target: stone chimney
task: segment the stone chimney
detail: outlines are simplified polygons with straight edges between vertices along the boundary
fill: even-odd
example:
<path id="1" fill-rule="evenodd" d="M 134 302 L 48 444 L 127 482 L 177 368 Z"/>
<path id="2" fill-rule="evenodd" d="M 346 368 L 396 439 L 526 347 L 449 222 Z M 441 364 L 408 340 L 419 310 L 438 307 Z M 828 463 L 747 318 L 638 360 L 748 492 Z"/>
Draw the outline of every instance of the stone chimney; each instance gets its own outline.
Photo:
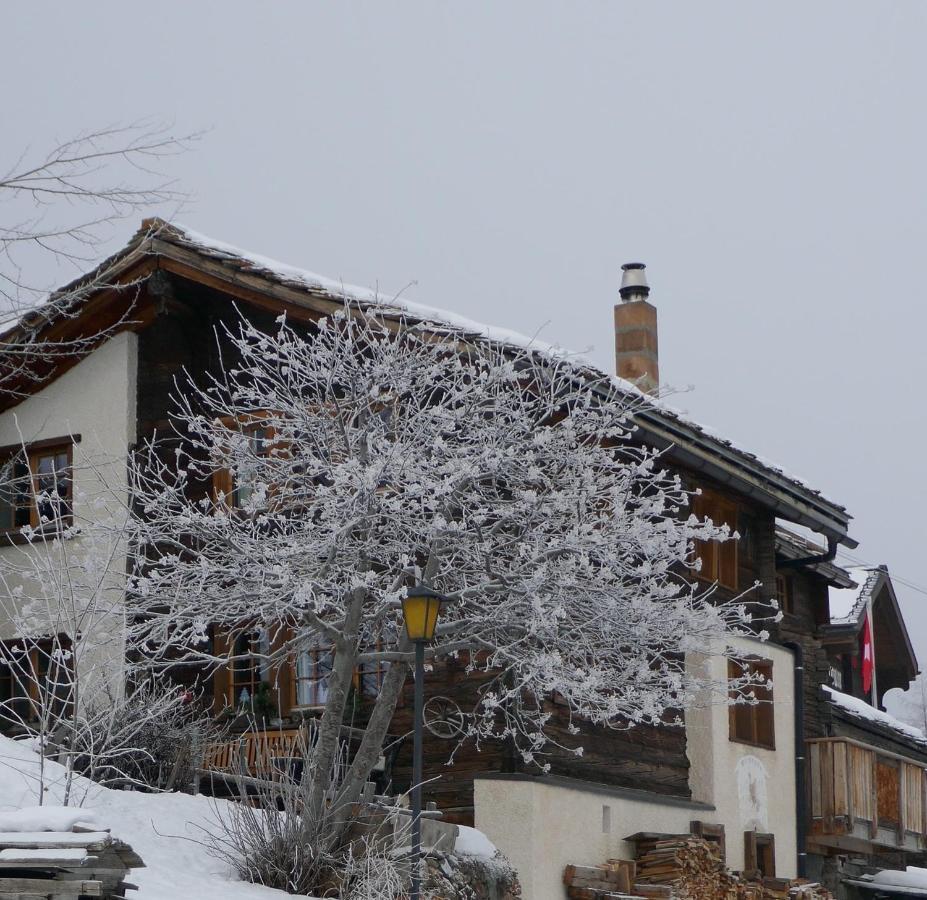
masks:
<path id="1" fill-rule="evenodd" d="M 616 363 L 617 375 L 638 385 L 641 390 L 650 393 L 656 393 L 659 387 L 658 343 L 657 334 L 657 310 L 648 300 L 650 289 L 647 283 L 644 263 L 631 262 L 622 266 L 623 273 L 619 292 L 621 300 L 614 308 Z"/>

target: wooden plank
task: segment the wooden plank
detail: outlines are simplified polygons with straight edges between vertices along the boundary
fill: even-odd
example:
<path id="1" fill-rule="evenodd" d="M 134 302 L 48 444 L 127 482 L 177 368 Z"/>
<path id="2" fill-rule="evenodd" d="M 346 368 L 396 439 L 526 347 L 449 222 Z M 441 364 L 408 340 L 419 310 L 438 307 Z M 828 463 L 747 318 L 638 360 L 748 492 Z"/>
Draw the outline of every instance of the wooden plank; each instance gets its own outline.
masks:
<path id="1" fill-rule="evenodd" d="M 858 769 L 859 767 L 854 752 L 854 748 L 844 744 L 847 752 L 847 830 L 851 835 L 856 824 L 856 783 L 859 776 Z"/>
<path id="2" fill-rule="evenodd" d="M 922 846 L 927 845 L 927 771 L 921 770 L 920 782 L 921 792 L 921 805 L 922 813 L 921 826 Z"/>
<path id="3" fill-rule="evenodd" d="M 834 743 L 833 748 L 834 807 L 834 816 L 847 817 L 849 808 L 847 773 L 847 746 L 842 743 Z"/>
<path id="4" fill-rule="evenodd" d="M 821 777 L 820 756 L 822 744 L 815 742 L 810 745 L 809 751 L 811 782 L 811 809 L 813 818 L 820 818 L 822 814 L 822 796 Z"/>
<path id="5" fill-rule="evenodd" d="M 877 837 L 879 821 L 879 809 L 877 791 L 877 777 L 876 773 L 877 761 L 876 755 L 873 751 L 870 755 L 869 778 L 870 776 L 869 795 L 871 805 L 870 828 L 870 839 L 873 840 Z"/>
<path id="6" fill-rule="evenodd" d="M 822 815 L 825 835 L 834 833 L 834 789 L 833 766 L 833 754 L 834 744 L 830 743 L 821 746 L 821 759 L 820 763 L 822 791 L 821 797 L 822 807 Z"/>
<path id="7" fill-rule="evenodd" d="M 904 763 L 900 763 L 898 769 L 898 812 L 897 843 L 903 847 L 908 818 L 907 813 L 907 780 L 906 775 L 907 765 Z"/>
<path id="8" fill-rule="evenodd" d="M 0 850 L 0 867 L 19 866 L 51 866 L 72 867 L 84 865 L 88 861 L 95 860 L 95 857 L 89 857 L 85 848 L 76 848 L 48 849 L 38 848 L 36 849 L 10 849 Z"/>
<path id="9" fill-rule="evenodd" d="M 100 897 L 103 893 L 101 880 L 60 881 L 52 879 L 14 878 L 0 877 L 0 897 L 5 893 L 16 895 L 32 893 L 42 897 L 71 895 L 75 897 L 82 896 Z"/>
<path id="10" fill-rule="evenodd" d="M 97 832 L 80 833 L 66 832 L 8 832 L 0 833 L 0 849 L 40 849 L 83 848 L 102 849 L 105 844 L 112 840 L 109 832 Z"/>

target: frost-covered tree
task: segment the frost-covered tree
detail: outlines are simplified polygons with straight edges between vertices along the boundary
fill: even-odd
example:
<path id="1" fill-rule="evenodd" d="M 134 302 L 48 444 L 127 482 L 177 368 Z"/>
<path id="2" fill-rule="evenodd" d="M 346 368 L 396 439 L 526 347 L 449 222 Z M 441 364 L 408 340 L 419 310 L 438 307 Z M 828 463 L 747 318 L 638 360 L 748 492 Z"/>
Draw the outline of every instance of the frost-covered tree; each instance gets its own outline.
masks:
<path id="1" fill-rule="evenodd" d="M 89 350 L 107 332 L 131 320 L 136 284 L 116 284 L 108 267 L 102 263 L 88 277 L 85 270 L 99 262 L 117 225 L 128 218 L 157 210 L 176 214 L 185 197 L 161 170 L 167 158 L 184 151 L 197 136 L 174 136 L 166 126 L 149 120 L 84 131 L 41 152 L 27 146 L 16 159 L 0 159 L 0 391 L 17 389 L 21 380 L 41 377 L 56 360 Z M 63 335 L 60 327 L 80 309 L 83 301 L 95 292 L 106 288 L 122 290 L 126 296 L 125 318 L 102 334 Z M 59 326 L 57 333 L 48 331 L 48 325 Z M 67 287 L 51 290 L 66 281 Z"/>
<path id="2" fill-rule="evenodd" d="M 86 457 L 81 468 L 36 475 L 20 461 L 26 457 L 26 448 L 2 465 L 4 496 L 35 509 L 36 523 L 22 527 L 0 555 L 0 680 L 0 725 L 31 737 L 43 754 L 35 788 L 40 805 L 51 780 L 44 760 L 47 755 L 61 763 L 61 798 L 65 805 L 84 802 L 90 782 L 74 777 L 83 774 L 96 783 L 148 784 L 144 776 L 155 760 L 150 738 L 154 733 L 166 739 L 192 718 L 180 690 L 170 684 L 148 685 L 149 668 L 135 668 L 125 653 L 126 531 L 130 519 L 124 502 L 106 485 L 114 462 Z M 94 491 L 75 490 L 75 476 Z"/>
<path id="3" fill-rule="evenodd" d="M 306 811 L 317 819 L 337 777 L 335 807 L 355 799 L 377 760 L 413 656 L 402 629 L 400 603 L 408 586 L 424 582 L 449 598 L 427 657 L 434 663 L 454 655 L 491 674 L 468 721 L 469 737 L 513 739 L 528 759 L 540 758 L 551 695 L 587 722 L 614 728 L 655 722 L 706 686 L 684 665 L 686 651 L 716 644 L 746 619 L 740 603 L 721 604 L 690 581 L 695 539 L 728 539 L 727 531 L 691 517 L 679 478 L 663 469 L 659 454 L 633 442 L 634 397 L 611 378 L 590 372 L 565 356 L 404 321 L 380 321 L 372 311 L 348 304 L 315 327 L 296 329 L 281 319 L 276 334 L 264 334 L 245 320 L 229 339 L 228 364 L 209 384 L 184 384 L 178 392 L 175 441 L 152 441 L 134 473 L 137 514 L 132 527 L 139 561 L 131 594 L 133 642 L 157 659 L 220 662 L 207 640 L 207 628 L 265 633 L 260 651 L 270 665 L 320 642 L 334 649 L 327 696 L 309 771 L 314 787 Z M 333 765 L 354 671 L 375 662 L 390 664 L 358 750 L 347 773 Z"/>

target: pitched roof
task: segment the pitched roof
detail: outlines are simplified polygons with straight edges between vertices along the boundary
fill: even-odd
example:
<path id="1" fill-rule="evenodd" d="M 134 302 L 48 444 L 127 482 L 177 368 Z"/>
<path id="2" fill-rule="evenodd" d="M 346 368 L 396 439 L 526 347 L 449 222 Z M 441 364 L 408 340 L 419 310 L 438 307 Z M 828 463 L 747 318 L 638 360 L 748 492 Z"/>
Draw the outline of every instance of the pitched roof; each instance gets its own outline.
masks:
<path id="1" fill-rule="evenodd" d="M 671 448 L 674 455 L 685 465 L 731 486 L 738 492 L 754 497 L 780 515 L 854 548 L 856 543 L 847 533 L 850 517 L 845 508 L 793 475 L 756 454 L 740 448 L 661 399 L 643 393 L 632 383 L 602 372 L 586 358 L 535 338 L 479 323 L 443 309 L 414 302 L 397 295 L 387 296 L 375 290 L 353 286 L 220 242 L 180 225 L 148 218 L 127 245 L 88 274 L 61 288 L 51 299 L 76 293 L 83 303 L 82 285 L 95 282 L 103 271 L 113 280 L 146 259 L 158 258 L 168 271 L 179 271 L 181 267 L 207 270 L 233 287 L 253 293 L 273 287 L 284 304 L 323 312 L 330 311 L 348 300 L 374 310 L 381 316 L 451 329 L 473 340 L 489 340 L 569 361 L 579 373 L 588 372 L 598 381 L 608 377 L 614 386 L 634 397 L 638 403 L 634 417 L 643 439 L 659 448 Z M 6 340 L 15 339 L 16 326 L 5 333 Z"/>
<path id="2" fill-rule="evenodd" d="M 830 623 L 835 625 L 859 623 L 880 580 L 880 575 L 886 571 L 883 567 L 853 567 L 846 570 L 854 585 L 843 589 L 830 589 L 829 595 Z"/>
<path id="3" fill-rule="evenodd" d="M 798 526 L 788 523 L 788 528 L 784 522 L 777 520 L 775 529 L 776 555 L 786 560 L 805 560 L 809 558 L 822 556 L 828 550 L 809 532 L 801 533 Z M 815 562 L 806 562 L 803 567 L 823 577 L 829 586 L 842 589 L 854 587 L 855 583 L 851 578 L 847 570 L 832 561 L 819 560 Z"/>

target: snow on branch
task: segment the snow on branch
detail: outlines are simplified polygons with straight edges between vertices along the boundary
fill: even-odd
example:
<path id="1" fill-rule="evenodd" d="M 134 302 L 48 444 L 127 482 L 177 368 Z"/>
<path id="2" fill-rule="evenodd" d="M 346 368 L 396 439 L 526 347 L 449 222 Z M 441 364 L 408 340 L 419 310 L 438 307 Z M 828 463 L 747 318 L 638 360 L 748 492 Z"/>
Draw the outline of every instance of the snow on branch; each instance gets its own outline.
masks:
<path id="1" fill-rule="evenodd" d="M 335 658 L 352 662 L 409 659 L 398 610 L 406 587 L 422 579 L 451 598 L 430 656 L 465 652 L 468 666 L 494 672 L 469 720 L 474 737 L 518 736 L 528 757 L 541 748 L 549 698 L 555 696 L 585 720 L 616 727 L 655 721 L 703 688 L 685 668 L 684 654 L 745 628 L 749 618 L 741 603 L 722 603 L 690 581 L 695 539 L 731 539 L 730 533 L 687 514 L 689 498 L 678 477 L 663 469 L 659 454 L 633 442 L 633 402 L 604 377 L 598 385 L 582 379 L 569 361 L 451 333 L 438 336 L 406 323 L 387 327 L 348 302 L 342 311 L 305 333 L 280 320 L 276 334 L 265 334 L 243 320 L 237 333 L 221 335 L 229 362 L 208 384 L 187 383 L 177 394 L 176 435 L 150 443 L 133 468 L 138 514 L 131 525 L 139 562 L 132 587 L 136 638 L 153 657 L 217 660 L 207 637 L 210 624 L 232 632 L 261 627 L 272 635 L 267 653 L 280 660 L 321 635 L 335 647 Z"/>

